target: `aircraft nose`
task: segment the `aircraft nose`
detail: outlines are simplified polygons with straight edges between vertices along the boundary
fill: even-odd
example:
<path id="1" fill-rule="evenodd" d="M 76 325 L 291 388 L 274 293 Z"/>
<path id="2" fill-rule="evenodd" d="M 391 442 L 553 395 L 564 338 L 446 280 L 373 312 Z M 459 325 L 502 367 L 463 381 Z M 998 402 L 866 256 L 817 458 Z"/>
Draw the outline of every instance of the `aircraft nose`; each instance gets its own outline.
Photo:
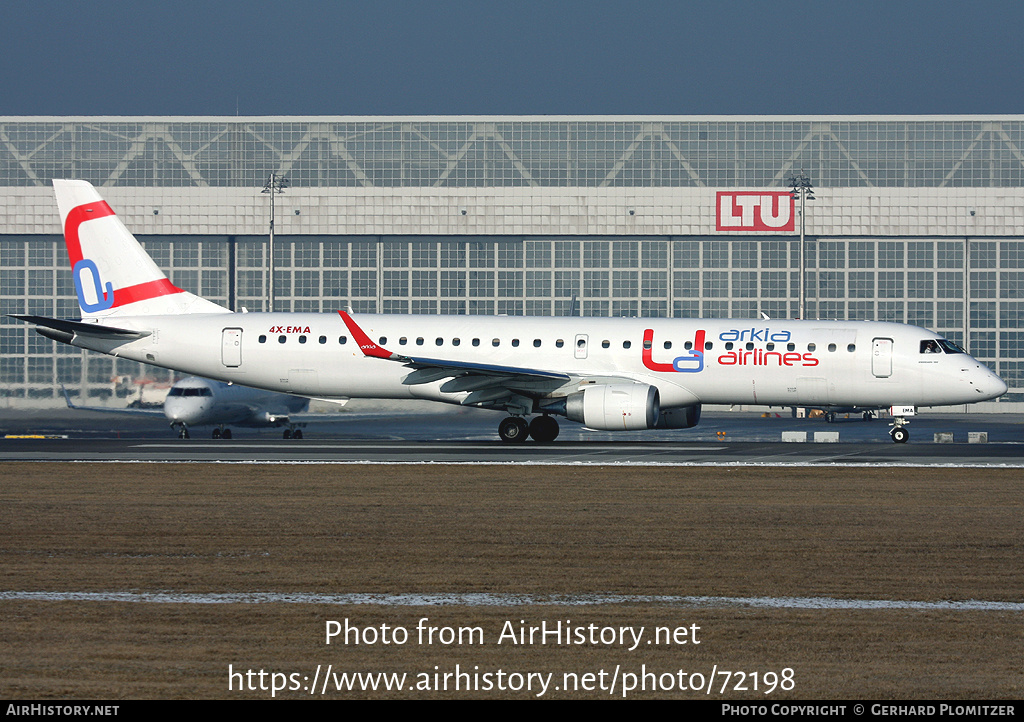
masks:
<path id="1" fill-rule="evenodd" d="M 188 403 L 184 400 L 180 399 L 167 399 L 164 404 L 164 414 L 171 422 L 177 422 L 194 423 L 196 418 L 201 414 L 203 410 L 201 406 L 198 408 L 193 404 Z"/>
<path id="2" fill-rule="evenodd" d="M 976 378 L 973 381 L 975 388 L 982 397 L 983 400 L 993 399 L 1003 395 L 1008 391 L 1008 386 L 1006 382 L 985 366 L 979 365 L 980 374 L 976 374 Z"/>

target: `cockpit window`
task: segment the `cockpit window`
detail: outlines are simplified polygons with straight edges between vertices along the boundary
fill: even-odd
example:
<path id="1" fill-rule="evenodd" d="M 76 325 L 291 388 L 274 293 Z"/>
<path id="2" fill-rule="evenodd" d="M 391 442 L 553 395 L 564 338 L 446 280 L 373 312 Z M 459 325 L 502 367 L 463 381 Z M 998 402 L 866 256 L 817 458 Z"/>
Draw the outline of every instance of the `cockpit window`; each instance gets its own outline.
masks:
<path id="1" fill-rule="evenodd" d="M 965 350 L 961 348 L 956 344 L 946 339 L 930 339 L 921 341 L 920 346 L 920 353 L 925 354 L 938 354 L 942 353 L 953 354 L 966 354 Z"/>
<path id="2" fill-rule="evenodd" d="M 944 351 L 949 354 L 966 354 L 966 351 L 958 345 L 953 342 L 946 339 L 939 339 L 938 342 Z"/>
<path id="3" fill-rule="evenodd" d="M 177 387 L 170 389 L 168 396 L 173 397 L 194 397 L 199 396 L 208 397 L 212 396 L 212 391 L 208 388 L 188 388 Z"/>

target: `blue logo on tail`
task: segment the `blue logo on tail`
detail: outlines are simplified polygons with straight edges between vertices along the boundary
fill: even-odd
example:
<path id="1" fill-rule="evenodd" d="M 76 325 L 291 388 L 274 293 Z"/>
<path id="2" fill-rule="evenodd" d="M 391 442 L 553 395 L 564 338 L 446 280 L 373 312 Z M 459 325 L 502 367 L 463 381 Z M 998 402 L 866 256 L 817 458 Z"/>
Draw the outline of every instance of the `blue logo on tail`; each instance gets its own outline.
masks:
<path id="1" fill-rule="evenodd" d="M 103 288 L 99 270 L 93 261 L 83 258 L 76 263 L 72 270 L 74 283 L 80 306 L 83 311 L 91 313 L 108 309 L 114 305 L 114 290 L 112 284 L 107 282 Z M 82 275 L 82 271 L 89 271 L 89 278 L 92 283 L 97 301 L 93 304 L 87 300 L 84 292 Z"/>

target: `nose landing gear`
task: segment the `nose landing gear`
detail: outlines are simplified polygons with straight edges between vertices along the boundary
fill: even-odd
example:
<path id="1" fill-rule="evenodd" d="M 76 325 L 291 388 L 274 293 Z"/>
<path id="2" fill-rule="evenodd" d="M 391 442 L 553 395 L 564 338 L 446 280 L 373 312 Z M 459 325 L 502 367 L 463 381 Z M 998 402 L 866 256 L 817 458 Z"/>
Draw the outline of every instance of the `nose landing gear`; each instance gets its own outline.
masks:
<path id="1" fill-rule="evenodd" d="M 909 438 L 909 431 L 905 428 L 909 423 L 907 417 L 915 415 L 917 409 L 912 406 L 904 406 L 900 407 L 894 406 L 889 408 L 893 419 L 889 433 L 894 443 L 906 443 Z"/>

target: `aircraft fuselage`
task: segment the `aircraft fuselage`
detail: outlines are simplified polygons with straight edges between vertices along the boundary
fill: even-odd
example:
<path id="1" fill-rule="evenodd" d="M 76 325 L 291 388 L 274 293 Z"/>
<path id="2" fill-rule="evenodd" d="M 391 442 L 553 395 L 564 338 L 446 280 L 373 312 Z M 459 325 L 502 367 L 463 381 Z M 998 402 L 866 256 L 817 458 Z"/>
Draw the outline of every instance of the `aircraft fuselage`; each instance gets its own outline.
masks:
<path id="1" fill-rule="evenodd" d="M 923 328 L 885 322 L 767 321 L 742 320 L 392 315 L 359 314 L 356 318 L 369 339 L 396 354 L 536 369 L 557 369 L 577 379 L 570 383 L 537 380 L 534 388 L 519 389 L 535 399 L 561 397 L 610 376 L 656 386 L 662 409 L 705 404 L 813 405 L 882 407 L 896 404 L 922 406 L 970 403 L 995 398 L 1007 388 L 988 368 L 966 353 L 924 353 L 922 343 L 939 336 Z M 280 392 L 320 397 L 417 398 L 462 404 L 473 391 L 453 385 L 451 372 L 435 380 L 400 363 L 365 355 L 339 314 L 279 313 L 118 316 L 117 327 L 151 333 L 147 337 L 126 341 L 75 336 L 74 345 L 210 378 Z"/>

